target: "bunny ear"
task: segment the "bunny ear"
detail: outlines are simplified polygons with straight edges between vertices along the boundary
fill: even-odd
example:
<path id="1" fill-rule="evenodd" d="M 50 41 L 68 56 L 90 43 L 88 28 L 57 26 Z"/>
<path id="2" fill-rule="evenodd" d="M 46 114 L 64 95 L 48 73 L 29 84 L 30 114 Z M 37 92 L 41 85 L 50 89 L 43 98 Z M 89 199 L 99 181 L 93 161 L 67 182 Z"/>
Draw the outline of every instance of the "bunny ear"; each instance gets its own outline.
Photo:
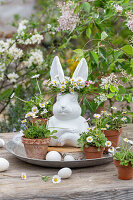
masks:
<path id="1" fill-rule="evenodd" d="M 60 63 L 59 58 L 58 56 L 55 56 L 52 63 L 50 72 L 51 78 L 51 80 L 53 80 L 57 79 L 56 76 L 60 77 L 59 78 L 60 82 L 63 82 L 64 80 L 64 73 L 62 67 Z"/>
<path id="2" fill-rule="evenodd" d="M 86 61 L 85 58 L 82 58 L 76 68 L 73 75 L 73 78 L 81 77 L 82 78 L 85 80 L 87 80 L 88 76 L 88 66 Z"/>

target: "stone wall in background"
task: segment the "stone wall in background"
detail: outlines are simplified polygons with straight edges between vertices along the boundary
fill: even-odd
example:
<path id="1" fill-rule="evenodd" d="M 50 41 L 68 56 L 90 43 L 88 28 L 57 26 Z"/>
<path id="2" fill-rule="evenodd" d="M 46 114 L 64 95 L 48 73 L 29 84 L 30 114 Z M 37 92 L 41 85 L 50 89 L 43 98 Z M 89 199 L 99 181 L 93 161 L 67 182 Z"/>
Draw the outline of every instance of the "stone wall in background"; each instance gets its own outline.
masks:
<path id="1" fill-rule="evenodd" d="M 5 36 L 6 35 L 10 34 L 15 31 L 15 27 L 14 29 L 10 24 L 12 22 L 14 14 L 19 14 L 23 19 L 23 17 L 27 17 L 28 18 L 33 12 L 34 14 L 34 8 L 36 0 L 0 0 L 0 33 L 1 37 L 3 34 L 2 34 L 3 32 Z"/>

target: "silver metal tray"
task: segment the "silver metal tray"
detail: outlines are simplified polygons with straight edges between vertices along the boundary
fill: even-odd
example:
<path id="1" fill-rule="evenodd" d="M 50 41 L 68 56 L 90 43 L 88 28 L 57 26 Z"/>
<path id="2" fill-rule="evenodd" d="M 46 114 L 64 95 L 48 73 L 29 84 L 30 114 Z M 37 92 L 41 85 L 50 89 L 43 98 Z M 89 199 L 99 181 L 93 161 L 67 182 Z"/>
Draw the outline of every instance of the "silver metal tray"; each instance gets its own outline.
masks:
<path id="1" fill-rule="evenodd" d="M 9 152 L 19 159 L 31 164 L 47 167 L 56 168 L 68 167 L 71 168 L 78 168 L 89 167 L 93 166 L 102 165 L 107 163 L 112 162 L 112 155 L 108 154 L 103 155 L 103 157 L 102 158 L 92 159 L 79 160 L 71 161 L 50 161 L 35 159 L 27 158 L 26 156 L 24 147 L 22 145 L 18 145 L 12 141 L 10 141 L 6 144 L 6 148 L 8 152 Z"/>

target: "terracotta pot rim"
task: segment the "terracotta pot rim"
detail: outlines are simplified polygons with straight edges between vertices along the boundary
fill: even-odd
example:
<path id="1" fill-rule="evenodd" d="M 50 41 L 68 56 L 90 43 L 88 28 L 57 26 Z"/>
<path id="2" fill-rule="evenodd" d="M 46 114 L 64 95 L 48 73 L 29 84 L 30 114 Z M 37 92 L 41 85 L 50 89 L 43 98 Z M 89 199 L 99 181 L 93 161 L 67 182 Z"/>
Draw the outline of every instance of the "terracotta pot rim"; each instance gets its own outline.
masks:
<path id="1" fill-rule="evenodd" d="M 48 138 L 27 138 L 24 136 L 20 137 L 22 138 L 22 143 L 25 144 L 39 144 L 37 145 L 42 144 L 48 144 L 49 143 L 51 138 L 50 137 Z"/>
<path id="2" fill-rule="evenodd" d="M 131 162 L 129 162 L 128 166 L 122 165 L 120 164 L 120 160 L 113 159 L 114 163 L 116 161 L 119 165 L 119 167 L 125 167 L 123 168 L 128 167 L 129 167 L 133 168 L 131 165 Z"/>
<path id="3" fill-rule="evenodd" d="M 90 150 L 88 149 L 93 150 L 95 150 L 93 152 L 97 151 L 96 152 L 99 151 L 97 152 L 103 151 L 105 148 L 106 147 L 100 147 L 93 146 L 85 147 L 84 145 L 84 152 L 86 150 Z M 97 150 L 99 149 L 97 148 L 100 148 L 100 151 Z"/>

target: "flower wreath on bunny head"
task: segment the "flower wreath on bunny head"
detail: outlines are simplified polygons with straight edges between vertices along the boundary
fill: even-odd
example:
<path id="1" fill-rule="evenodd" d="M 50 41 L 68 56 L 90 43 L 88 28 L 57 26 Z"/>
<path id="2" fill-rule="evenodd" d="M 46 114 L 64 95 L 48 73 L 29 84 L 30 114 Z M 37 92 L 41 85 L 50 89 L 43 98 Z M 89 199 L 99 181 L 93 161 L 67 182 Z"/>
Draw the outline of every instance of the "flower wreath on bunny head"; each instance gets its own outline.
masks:
<path id="1" fill-rule="evenodd" d="M 91 81 L 92 80 L 87 81 L 88 75 L 88 66 L 86 61 L 85 58 L 82 58 L 76 68 L 73 74 L 72 78 L 64 76 L 64 73 L 58 56 L 56 56 L 53 60 L 51 67 L 50 74 L 51 76 L 51 80 L 45 80 L 43 81 L 43 85 L 52 93 L 57 93 L 61 95 L 68 93 L 75 94 L 75 93 L 80 94 L 86 94 L 90 91 L 93 84 L 95 83 Z"/>

